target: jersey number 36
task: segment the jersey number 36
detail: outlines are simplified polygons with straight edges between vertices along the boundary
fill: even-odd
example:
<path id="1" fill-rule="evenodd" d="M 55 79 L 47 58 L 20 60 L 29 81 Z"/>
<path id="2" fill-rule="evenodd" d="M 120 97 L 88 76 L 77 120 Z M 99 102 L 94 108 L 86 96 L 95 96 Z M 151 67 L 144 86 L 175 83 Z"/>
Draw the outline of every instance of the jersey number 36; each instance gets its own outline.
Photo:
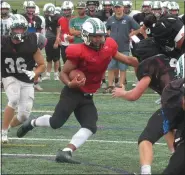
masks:
<path id="1" fill-rule="evenodd" d="M 18 73 L 23 73 L 22 69 L 26 69 L 27 68 L 27 64 L 26 66 L 24 58 L 20 57 L 18 58 L 15 60 L 14 60 L 11 58 L 6 58 L 5 60 L 5 64 L 8 64 L 9 66 L 9 68 L 6 68 L 6 72 L 9 73 L 16 73 L 16 68 Z"/>

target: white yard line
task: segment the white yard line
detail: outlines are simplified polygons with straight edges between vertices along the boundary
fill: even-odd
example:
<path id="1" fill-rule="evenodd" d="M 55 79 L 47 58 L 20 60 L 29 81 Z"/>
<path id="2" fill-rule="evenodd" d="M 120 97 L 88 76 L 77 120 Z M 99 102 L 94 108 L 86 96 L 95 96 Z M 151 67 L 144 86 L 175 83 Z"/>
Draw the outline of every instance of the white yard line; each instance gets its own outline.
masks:
<path id="1" fill-rule="evenodd" d="M 0 155 L 5 156 L 12 156 L 25 157 L 56 157 L 56 155 L 48 155 L 34 154 L 11 154 L 5 153 Z"/>
<path id="2" fill-rule="evenodd" d="M 45 138 L 19 138 L 13 137 L 8 139 L 13 140 L 22 140 L 26 141 L 24 140 L 31 141 L 61 141 L 59 142 L 64 141 L 69 141 L 72 139 L 61 139 L 63 138 L 59 139 L 53 139 L 47 138 L 49 139 Z M 104 140 L 87 140 L 87 142 L 91 142 L 104 143 L 115 143 L 124 144 L 122 143 L 129 144 L 136 144 L 139 142 L 129 141 L 120 141 Z M 167 146 L 166 145 L 165 143 L 154 143 L 157 145 L 163 145 Z"/>

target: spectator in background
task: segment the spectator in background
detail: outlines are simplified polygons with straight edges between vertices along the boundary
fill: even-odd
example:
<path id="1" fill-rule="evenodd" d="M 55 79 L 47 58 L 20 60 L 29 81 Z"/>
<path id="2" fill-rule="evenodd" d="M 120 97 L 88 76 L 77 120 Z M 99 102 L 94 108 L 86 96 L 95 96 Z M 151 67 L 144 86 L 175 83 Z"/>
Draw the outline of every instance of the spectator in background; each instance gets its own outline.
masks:
<path id="1" fill-rule="evenodd" d="M 60 57 L 60 27 L 59 20 L 61 17 L 61 15 L 55 13 L 55 7 L 53 4 L 49 3 L 47 3 L 46 5 L 45 3 L 43 10 L 46 22 L 46 37 L 48 41 L 46 47 L 45 46 L 47 65 L 47 69 L 46 76 L 41 80 L 50 80 L 50 75 L 52 68 L 52 62 L 54 62 L 54 80 L 59 80 L 58 73 L 58 72 L 60 65 L 60 61 L 59 63 Z"/>
<path id="2" fill-rule="evenodd" d="M 72 14 L 74 10 L 74 6 L 72 2 L 64 1 L 64 3 L 63 3 L 61 8 L 62 10 L 63 17 L 60 18 L 59 21 L 61 32 L 61 54 L 63 62 L 64 64 L 66 61 L 66 55 L 65 51 L 69 44 L 73 42 L 74 38 L 75 37 L 71 35 L 69 31 L 69 21 L 73 18 L 75 17 L 73 16 L 72 15 Z"/>
<path id="3" fill-rule="evenodd" d="M 73 34 L 74 38 L 74 43 L 81 43 L 84 41 L 81 38 L 81 27 L 82 25 L 89 17 L 85 14 L 86 6 L 85 2 L 81 1 L 80 0 L 77 4 L 76 9 L 77 7 L 78 16 L 70 20 L 70 32 L 72 36 Z"/>
<path id="4" fill-rule="evenodd" d="M 26 19 L 28 23 L 28 28 L 27 32 L 30 33 L 41 33 L 42 29 L 42 19 L 37 15 L 36 14 L 36 5 L 34 1 L 26 1 L 23 3 L 23 7 L 25 11 L 25 13 L 23 15 Z M 39 91 L 41 91 L 44 89 L 37 83 L 39 82 L 38 77 L 35 77 L 34 80 L 34 88 Z"/>
<path id="5" fill-rule="evenodd" d="M 108 32 L 113 39 L 117 42 L 119 52 L 120 52 L 128 56 L 130 51 L 129 43 L 130 41 L 129 35 L 132 30 L 135 30 L 135 33 L 139 33 L 140 29 L 140 27 L 134 19 L 124 14 L 123 9 L 123 5 L 121 2 L 117 2 L 114 6 L 115 15 L 109 18 L 106 24 L 108 31 Z M 128 66 L 120 62 L 113 59 L 112 59 L 108 67 L 108 82 L 109 88 L 108 86 L 105 90 L 105 92 L 111 92 L 113 88 L 114 73 L 116 69 L 119 69 L 120 70 L 120 74 L 119 87 L 123 87 L 124 82 L 125 84 L 126 76 L 126 71 Z"/>

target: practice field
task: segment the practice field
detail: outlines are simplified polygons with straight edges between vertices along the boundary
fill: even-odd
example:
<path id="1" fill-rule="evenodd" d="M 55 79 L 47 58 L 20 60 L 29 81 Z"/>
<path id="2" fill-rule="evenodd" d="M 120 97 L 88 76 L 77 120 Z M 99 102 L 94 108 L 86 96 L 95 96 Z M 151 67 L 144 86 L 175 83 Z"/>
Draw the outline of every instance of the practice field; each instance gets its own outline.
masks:
<path id="1" fill-rule="evenodd" d="M 93 136 L 78 150 L 73 154 L 74 158 L 82 162 L 80 165 L 62 164 L 54 162 L 56 151 L 65 147 L 68 143 L 73 135 L 80 127 L 73 114 L 63 128 L 55 130 L 48 128 L 36 128 L 30 132 L 22 139 L 17 139 L 16 134 L 17 128 L 11 129 L 9 133 L 10 143 L 2 146 L 2 174 L 127 174 L 131 172 L 139 173 L 140 169 L 137 142 L 139 136 L 145 126 L 147 121 L 154 111 L 160 107 L 160 106 L 154 103 L 160 97 L 150 90 L 139 100 L 135 102 L 129 102 L 119 99 L 114 99 L 109 95 L 104 95 L 101 93 L 96 94 L 94 98 L 99 113 L 98 128 L 97 134 Z M 60 90 L 63 85 L 57 81 L 52 80 L 42 82 L 41 85 L 48 92 L 36 92 L 33 110 L 31 117 L 34 118 L 44 114 L 51 114 L 59 98 L 59 94 Z M 155 155 L 154 162 L 152 167 L 153 173 L 160 173 L 167 164 L 170 156 L 170 154 L 163 139 L 155 145 L 154 150 Z M 2 95 L 2 112 L 7 102 L 6 96 L 3 92 Z M 128 80 L 133 80 L 132 71 L 127 76 Z M 130 90 L 132 82 L 128 82 L 128 87 Z"/>

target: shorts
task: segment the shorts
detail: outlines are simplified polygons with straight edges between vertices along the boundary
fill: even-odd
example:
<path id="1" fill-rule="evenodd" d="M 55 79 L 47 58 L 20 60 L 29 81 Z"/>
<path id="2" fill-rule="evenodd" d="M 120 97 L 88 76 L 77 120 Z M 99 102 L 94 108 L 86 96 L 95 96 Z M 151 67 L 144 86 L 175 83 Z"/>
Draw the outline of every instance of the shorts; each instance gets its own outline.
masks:
<path id="1" fill-rule="evenodd" d="M 124 64 L 119 61 L 118 61 L 113 58 L 109 64 L 108 66 L 108 70 L 112 70 L 119 69 L 121 71 L 126 71 L 128 67 L 128 65 Z M 129 52 L 128 51 L 126 52 L 120 52 L 123 53 L 125 55 L 129 56 Z"/>
<path id="2" fill-rule="evenodd" d="M 55 39 L 48 39 L 48 41 L 45 47 L 46 57 L 47 62 L 55 61 L 53 62 L 55 62 L 59 60 L 60 58 L 60 47 L 59 45 L 57 49 L 55 49 L 53 48 L 54 42 L 55 44 Z"/>

